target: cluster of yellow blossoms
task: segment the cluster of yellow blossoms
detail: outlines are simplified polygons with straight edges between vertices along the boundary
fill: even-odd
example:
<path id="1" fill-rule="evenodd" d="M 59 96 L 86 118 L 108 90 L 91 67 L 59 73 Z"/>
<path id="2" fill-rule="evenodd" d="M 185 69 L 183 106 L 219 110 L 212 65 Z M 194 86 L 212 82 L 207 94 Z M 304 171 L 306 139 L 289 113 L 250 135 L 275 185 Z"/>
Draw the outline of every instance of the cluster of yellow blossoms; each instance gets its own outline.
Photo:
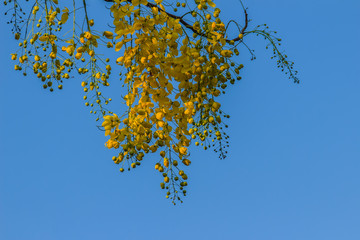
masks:
<path id="1" fill-rule="evenodd" d="M 128 107 L 126 113 L 120 118 L 116 115 L 105 115 L 102 125 L 105 129 L 105 135 L 111 136 L 105 145 L 109 148 L 120 149 L 119 154 L 113 157 L 115 163 L 127 164 L 132 168 L 138 166 L 146 154 L 158 152 L 161 158 L 155 165 L 155 169 L 162 173 L 164 178 L 161 187 L 167 189 L 167 197 L 171 196 L 173 200 L 179 197 L 178 187 L 185 196 L 188 175 L 184 173 L 183 166 L 189 166 L 191 162 L 189 149 L 191 141 L 195 141 L 195 145 L 202 145 L 205 149 L 214 146 L 216 151 L 220 151 L 220 158 L 226 157 L 224 149 L 227 145 L 227 135 L 223 132 L 222 117 L 229 116 L 222 114 L 221 105 L 216 99 L 223 91 L 229 82 L 234 83 L 234 75 L 238 74 L 243 65 L 236 65 L 230 60 L 234 53 L 238 53 L 231 42 L 227 42 L 225 38 L 225 25 L 218 17 L 221 10 L 213 9 L 216 5 L 211 1 L 199 1 L 198 10 L 194 15 L 195 21 L 191 27 L 195 33 L 191 36 L 187 35 L 180 19 L 168 15 L 164 6 L 158 1 L 149 7 L 148 1 L 129 1 L 115 1 L 110 10 L 113 12 L 115 26 L 114 35 L 117 40 L 115 47 L 116 51 L 124 50 L 122 55 L 117 59 L 117 63 L 126 69 L 124 82 L 128 85 L 129 91 L 124 98 Z M 144 17 L 141 13 L 148 13 Z"/>
<path id="2" fill-rule="evenodd" d="M 45 1 L 47 0 L 37 0 L 32 7 L 30 16 L 22 31 L 20 29 L 15 29 L 15 39 L 19 41 L 19 50 L 11 56 L 12 60 L 19 62 L 15 66 L 15 70 L 22 71 L 25 76 L 31 70 L 43 83 L 43 88 L 54 92 L 54 82 L 59 90 L 63 88 L 63 80 L 71 78 L 73 70 L 85 77 L 81 84 L 84 88 L 85 95 L 83 100 L 88 100 L 87 92 L 94 92 L 89 99 L 93 102 L 85 102 L 86 106 L 95 106 L 99 107 L 90 112 L 95 114 L 103 115 L 107 112 L 102 103 L 108 104 L 111 100 L 104 97 L 99 89 L 99 86 L 109 86 L 108 80 L 111 73 L 111 67 L 109 64 L 110 58 L 103 59 L 95 54 L 95 49 L 99 47 L 99 40 L 103 41 L 101 37 L 105 38 L 91 29 L 94 25 L 94 20 L 88 20 L 86 29 L 79 27 L 75 20 L 78 13 L 75 7 L 75 0 L 73 5 L 74 9 L 71 13 L 66 5 L 61 9 L 57 0 Z M 14 3 L 14 9 L 19 8 L 19 2 L 15 0 L 9 1 L 5 4 Z M 66 27 L 67 22 L 73 22 L 72 28 Z M 111 41 L 107 45 L 108 48 L 113 47 Z M 69 21 L 72 17 L 74 21 Z M 66 31 L 67 33 L 61 34 Z"/>
<path id="3" fill-rule="evenodd" d="M 228 127 L 221 120 L 230 117 L 221 110 L 221 105 L 217 99 L 229 85 L 242 78 L 238 75 L 243 66 L 232 61 L 239 53 L 237 47 L 247 33 L 247 13 L 245 26 L 233 40 L 229 40 L 226 32 L 228 28 L 220 18 L 220 11 L 212 0 L 195 0 L 190 3 L 185 1 L 174 4 L 163 4 L 163 0 L 113 0 L 110 9 L 114 27 L 112 31 L 93 31 L 94 20 L 88 18 L 86 1 L 83 0 L 83 18 L 86 22 L 82 28 L 75 22 L 78 11 L 73 0 L 73 12 L 66 7 L 60 8 L 57 0 L 37 0 L 32 7 L 31 16 L 26 24 L 26 32 L 22 33 L 17 27 L 14 31 L 16 40 L 21 40 L 19 52 L 12 55 L 12 59 L 19 62 L 14 69 L 25 71 L 30 68 L 43 83 L 43 87 L 53 91 L 52 85 L 55 80 L 61 90 L 63 79 L 68 79 L 73 69 L 85 77 L 80 86 L 84 87 L 86 105 L 94 107 L 91 113 L 98 114 L 98 118 L 103 117 L 102 127 L 109 138 L 105 145 L 109 149 L 117 149 L 118 153 L 113 158 L 114 163 L 121 164 L 120 171 L 137 167 L 149 153 L 157 153 L 159 157 L 154 168 L 164 176 L 160 186 L 167 190 L 166 197 L 171 198 L 174 203 L 186 194 L 187 176 L 183 168 L 190 165 L 190 147 L 192 142 L 197 146 L 202 146 L 205 150 L 211 147 L 220 154 L 220 158 L 225 159 L 228 135 L 223 131 Z M 100 86 L 109 86 L 109 80 L 112 69 L 110 59 L 102 59 L 97 50 L 102 46 L 115 50 L 117 69 L 121 69 L 121 80 L 127 91 L 123 98 L 126 104 L 125 111 L 119 116 L 103 107 L 103 103 L 108 104 L 111 99 L 104 98 L 100 90 Z M 72 27 L 65 36 L 60 34 L 66 22 L 72 22 Z M 187 12 L 180 17 L 176 14 L 180 6 Z M 4 3 L 14 3 L 16 10 L 17 0 L 9 0 Z M 94 93 L 89 102 L 88 91 Z"/>

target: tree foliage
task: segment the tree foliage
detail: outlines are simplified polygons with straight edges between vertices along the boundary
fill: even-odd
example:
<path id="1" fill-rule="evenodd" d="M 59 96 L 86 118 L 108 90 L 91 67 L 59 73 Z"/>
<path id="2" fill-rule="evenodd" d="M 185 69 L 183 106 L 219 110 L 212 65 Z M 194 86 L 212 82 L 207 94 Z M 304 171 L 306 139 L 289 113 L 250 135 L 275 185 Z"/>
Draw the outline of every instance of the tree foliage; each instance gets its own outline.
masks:
<path id="1" fill-rule="evenodd" d="M 221 11 L 212 0 L 181 0 L 177 1 L 147 0 L 106 0 L 109 12 L 109 27 L 105 29 L 96 29 L 97 16 L 89 16 L 87 10 L 87 1 L 30 0 L 26 2 L 14 0 L 5 0 L 6 11 L 15 39 L 19 41 L 19 49 L 10 57 L 16 62 L 15 70 L 22 71 L 24 75 L 31 73 L 41 80 L 44 89 L 62 89 L 68 79 L 80 74 L 82 78 L 81 85 L 84 89 L 85 105 L 91 107 L 91 113 L 96 115 L 108 139 L 104 146 L 110 149 L 116 149 L 117 153 L 112 159 L 117 164 L 121 165 L 120 171 L 133 169 L 141 165 L 141 161 L 145 158 L 151 159 L 150 153 L 157 153 L 155 169 L 161 173 L 163 180 L 160 185 L 174 204 L 186 195 L 187 175 L 184 169 L 191 164 L 189 148 L 191 144 L 207 149 L 212 148 L 219 154 L 220 160 L 226 157 L 229 136 L 225 133 L 227 126 L 223 120 L 230 117 L 222 111 L 218 97 L 226 92 L 226 88 L 241 79 L 243 65 L 236 62 L 240 47 L 247 49 L 254 58 L 253 52 L 244 42 L 248 35 L 255 34 L 265 38 L 272 49 L 278 65 L 295 83 L 299 82 L 293 69 L 293 65 L 279 49 L 280 40 L 264 24 L 249 30 L 249 20 L 247 10 L 240 1 L 243 22 L 231 21 L 226 23 L 221 20 Z M 102 89 L 109 86 L 117 77 L 111 75 L 114 68 L 120 72 L 119 78 L 125 90 L 123 112 L 115 113 L 108 108 L 111 98 L 103 95 Z M 117 60 L 111 60 L 101 54 L 104 48 L 114 49 Z"/>

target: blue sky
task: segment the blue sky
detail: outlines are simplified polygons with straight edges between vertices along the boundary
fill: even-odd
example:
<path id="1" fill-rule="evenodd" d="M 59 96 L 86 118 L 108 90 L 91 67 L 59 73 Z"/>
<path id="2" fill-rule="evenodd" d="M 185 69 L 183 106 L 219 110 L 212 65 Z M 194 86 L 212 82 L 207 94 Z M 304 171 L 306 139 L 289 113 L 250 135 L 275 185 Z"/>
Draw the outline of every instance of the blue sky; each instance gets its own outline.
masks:
<path id="1" fill-rule="evenodd" d="M 242 81 L 230 88 L 222 100 L 225 111 L 232 116 L 229 120 L 231 142 L 229 158 L 219 161 L 215 153 L 192 149 L 193 162 L 189 170 L 189 193 L 183 204 L 174 207 L 164 196 L 164 192 L 159 188 L 160 176 L 153 168 L 155 160 L 148 158 L 137 171 L 121 174 L 111 160 L 112 152 L 105 149 L 103 132 L 98 131 L 93 118 L 83 103 L 80 79 L 71 79 L 64 86 L 64 90 L 51 93 L 43 90 L 37 79 L 14 72 L 9 56 L 16 48 L 2 14 L 0 24 L 1 37 L 0 52 L 1 75 L 0 88 L 0 239 L 11 240 L 133 239 L 162 240 L 198 239 L 295 240 L 339 239 L 360 240 L 360 125 L 360 78 L 358 73 L 360 48 L 359 14 L 360 2 L 355 0 L 321 0 L 315 1 L 256 0 L 243 2 L 249 7 L 249 14 L 253 21 L 249 27 L 265 23 L 278 32 L 284 43 L 284 47 L 300 73 L 301 85 L 293 84 L 277 69 L 263 40 L 251 37 L 247 43 L 256 50 L 257 61 L 249 61 L 250 56 L 243 52 L 242 60 L 245 66 Z M 227 0 L 217 4 L 229 16 L 239 16 L 240 5 L 234 0 Z M 104 8 L 100 0 L 89 5 L 92 12 Z"/>

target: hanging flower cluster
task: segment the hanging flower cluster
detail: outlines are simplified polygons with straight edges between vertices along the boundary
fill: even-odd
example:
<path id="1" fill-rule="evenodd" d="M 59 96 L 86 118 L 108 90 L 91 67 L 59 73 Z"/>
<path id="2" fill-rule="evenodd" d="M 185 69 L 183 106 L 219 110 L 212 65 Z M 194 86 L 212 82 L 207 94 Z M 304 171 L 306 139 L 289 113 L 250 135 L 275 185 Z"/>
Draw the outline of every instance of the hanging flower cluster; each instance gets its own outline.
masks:
<path id="1" fill-rule="evenodd" d="M 162 0 L 105 0 L 111 3 L 110 11 L 113 18 L 113 29 L 102 31 L 93 30 L 94 20 L 88 18 L 86 1 L 83 0 L 84 27 L 79 27 L 76 21 L 77 10 L 74 0 L 65 3 L 73 2 L 73 10 L 69 11 L 68 6 L 61 9 L 57 0 L 35 0 L 24 33 L 18 28 L 14 28 L 15 39 L 20 40 L 18 52 L 12 55 L 12 59 L 18 61 L 14 68 L 23 72 L 32 71 L 43 83 L 43 87 L 53 91 L 53 82 L 57 83 L 58 88 L 62 89 L 64 79 L 68 79 L 74 69 L 85 78 L 80 85 L 84 88 L 86 105 L 94 108 L 90 112 L 98 115 L 97 120 L 103 119 L 102 126 L 108 139 L 104 146 L 110 149 L 116 149 L 117 153 L 112 159 L 117 164 L 121 165 L 120 170 L 136 168 L 144 159 L 153 161 L 155 152 L 154 168 L 164 177 L 159 187 L 166 190 L 166 197 L 172 199 L 173 204 L 186 194 L 187 178 L 186 169 L 191 163 L 190 149 L 191 145 L 199 146 L 206 150 L 213 147 L 221 159 L 225 158 L 229 138 L 225 131 L 228 126 L 222 121 L 230 116 L 223 113 L 218 97 L 223 94 L 228 86 L 241 79 L 240 74 L 243 65 L 236 63 L 235 59 L 239 54 L 238 46 L 242 43 L 245 36 L 251 33 L 259 34 L 269 39 L 275 54 L 279 59 L 278 64 L 284 68 L 296 82 L 298 81 L 292 69 L 292 65 L 276 47 L 280 40 L 264 30 L 247 31 L 248 21 L 246 10 L 244 9 L 245 22 L 232 40 L 228 36 L 228 26 L 220 18 L 220 11 L 212 0 L 195 0 L 190 3 L 186 1 L 164 4 Z M 126 90 L 123 100 L 126 105 L 125 111 L 116 114 L 103 107 L 112 100 L 103 96 L 99 88 L 108 86 L 112 68 L 121 69 L 121 80 Z M 116 62 L 101 57 L 100 46 L 115 50 Z M 64 25 L 72 21 L 72 26 L 66 35 L 61 34 Z M 14 3 L 13 9 L 20 9 L 17 1 L 7 0 L 5 4 Z M 175 14 L 181 7 L 185 13 L 181 16 Z"/>

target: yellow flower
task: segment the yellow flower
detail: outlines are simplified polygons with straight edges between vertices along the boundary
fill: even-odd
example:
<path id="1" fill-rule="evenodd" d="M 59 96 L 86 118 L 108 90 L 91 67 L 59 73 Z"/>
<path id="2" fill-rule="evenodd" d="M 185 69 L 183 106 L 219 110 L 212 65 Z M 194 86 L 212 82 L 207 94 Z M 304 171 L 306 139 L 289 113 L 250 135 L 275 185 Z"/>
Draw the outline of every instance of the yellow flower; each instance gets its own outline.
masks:
<path id="1" fill-rule="evenodd" d="M 165 167 L 169 167 L 169 159 L 168 158 L 164 158 L 164 165 Z"/>
<path id="2" fill-rule="evenodd" d="M 179 149 L 179 153 L 183 155 L 186 155 L 187 153 L 187 148 L 185 147 L 180 147 Z"/>
<path id="3" fill-rule="evenodd" d="M 113 37 L 113 33 L 109 31 L 104 31 L 103 36 L 104 36 L 109 39 L 112 39 Z"/>
<path id="4" fill-rule="evenodd" d="M 164 117 L 164 113 L 163 112 L 159 112 L 157 113 L 156 114 L 156 119 L 160 120 Z"/>
<path id="5" fill-rule="evenodd" d="M 185 159 L 181 162 L 185 165 L 188 166 L 191 164 L 191 161 L 187 159 Z"/>

